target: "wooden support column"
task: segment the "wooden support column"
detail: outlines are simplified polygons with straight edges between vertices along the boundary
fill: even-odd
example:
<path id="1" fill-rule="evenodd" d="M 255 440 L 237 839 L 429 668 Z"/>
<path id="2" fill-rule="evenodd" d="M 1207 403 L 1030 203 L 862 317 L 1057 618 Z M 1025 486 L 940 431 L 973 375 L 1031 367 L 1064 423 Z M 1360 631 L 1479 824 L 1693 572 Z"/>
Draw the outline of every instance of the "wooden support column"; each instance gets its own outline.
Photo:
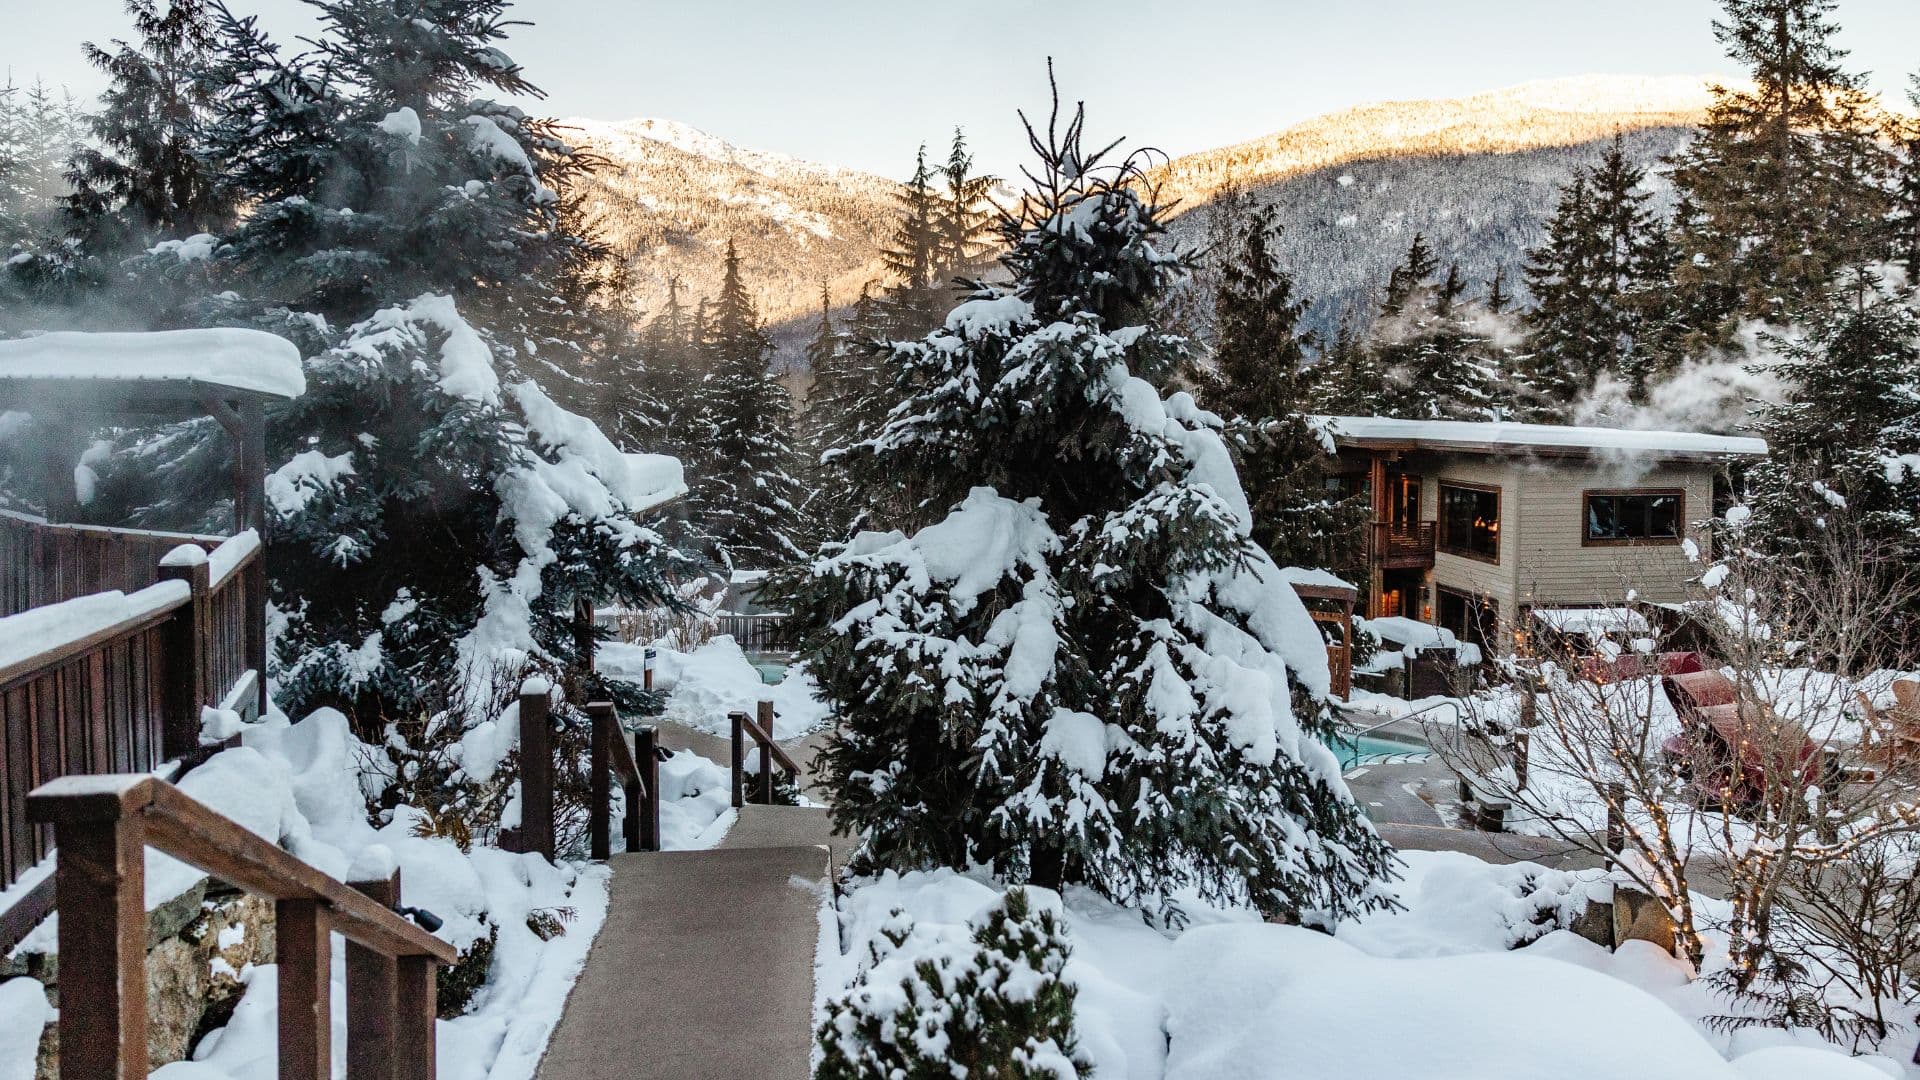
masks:
<path id="1" fill-rule="evenodd" d="M 402 1006 L 398 996 L 398 960 L 349 940 L 346 946 L 347 1056 L 347 1075 L 355 1080 L 393 1080 L 396 1055 L 396 1018 Z M 388 878 L 349 882 L 351 886 L 383 906 L 392 908 L 399 902 L 401 877 L 398 868 Z"/>
<path id="2" fill-rule="evenodd" d="M 522 693 L 520 700 L 521 835 L 523 851 L 537 852 L 551 862 L 555 854 L 554 809 L 554 756 L 551 740 L 548 691 L 542 682 L 538 693 Z"/>
<path id="3" fill-rule="evenodd" d="M 398 959 L 398 981 L 397 994 L 399 1006 L 395 1022 L 395 1053 L 392 1075 L 394 1080 L 436 1080 L 435 1020 L 437 1013 L 437 990 L 434 961 L 426 956 L 404 956 Z"/>
<path id="4" fill-rule="evenodd" d="M 745 726 L 746 716 L 742 713 L 732 713 L 730 715 L 731 727 L 731 805 L 737 809 L 744 805 L 744 786 L 743 782 Z"/>
<path id="5" fill-rule="evenodd" d="M 760 747 L 759 769 L 761 789 L 761 801 L 768 805 L 774 804 L 774 772 L 772 748 L 774 721 L 774 707 L 772 701 L 760 701 L 757 706 L 758 722 L 765 740 Z"/>
<path id="6" fill-rule="evenodd" d="M 278 1051 L 280 1080 L 331 1080 L 330 965 L 330 935 L 323 901 L 312 899 L 282 899 L 275 902 L 275 930 L 279 1020 Z"/>
<path id="7" fill-rule="evenodd" d="M 604 862 L 611 854 L 610 844 L 612 740 L 621 736 L 617 731 L 617 718 L 611 702 L 592 702 L 587 707 L 591 723 L 589 776 L 590 788 L 590 817 L 589 828 L 590 858 Z"/>
<path id="8" fill-rule="evenodd" d="M 59 1032 L 62 1076 L 104 1080 L 145 1080 L 149 1072 L 146 956 L 147 923 L 144 899 L 144 837 L 141 817 L 131 814 L 98 820 L 64 820 L 56 823 L 56 890 L 62 901 L 57 933 L 60 955 L 68 959 L 60 971 Z"/>
<path id="9" fill-rule="evenodd" d="M 638 817 L 637 850 L 656 851 L 660 849 L 660 801 L 658 728 L 646 725 L 636 732 L 636 762 L 641 774 L 644 791 Z"/>
<path id="10" fill-rule="evenodd" d="M 162 580 L 185 580 L 190 590 L 190 602 L 176 610 L 165 625 L 162 635 L 166 674 L 161 756 L 163 760 L 175 760 L 199 748 L 201 708 L 210 703 L 212 693 L 204 645 L 211 631 L 210 580 L 209 564 L 202 558 L 195 562 L 170 564 L 163 562 L 157 573 Z M 264 670 L 258 674 L 264 684 Z"/>
<path id="11" fill-rule="evenodd" d="M 1383 617 L 1382 598 L 1384 586 L 1383 564 L 1385 556 L 1385 527 L 1389 522 L 1390 497 L 1387 488 L 1384 455 L 1378 450 L 1369 454 L 1369 474 L 1370 516 L 1367 546 L 1368 575 L 1366 607 L 1368 618 Z"/>

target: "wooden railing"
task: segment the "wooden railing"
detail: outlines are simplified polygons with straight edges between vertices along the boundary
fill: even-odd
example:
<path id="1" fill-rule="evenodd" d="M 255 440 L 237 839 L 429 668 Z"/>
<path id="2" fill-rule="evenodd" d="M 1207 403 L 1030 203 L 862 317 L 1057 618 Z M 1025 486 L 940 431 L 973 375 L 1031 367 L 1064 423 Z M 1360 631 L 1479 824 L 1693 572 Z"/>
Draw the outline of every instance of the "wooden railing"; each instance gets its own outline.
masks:
<path id="1" fill-rule="evenodd" d="M 248 617 L 261 585 L 258 537 L 250 531 L 221 544 L 211 556 L 194 543 L 154 560 L 153 583 L 131 594 L 107 593 L 7 618 L 0 635 L 47 634 L 48 640 L 33 653 L 0 649 L 15 658 L 0 662 L 0 888 L 15 883 L 52 848 L 51 831 L 30 825 L 25 807 L 30 790 L 66 775 L 152 771 L 166 761 L 200 756 L 201 710 L 207 706 L 228 708 L 247 716 L 258 715 L 264 630 Z M 8 948 L 52 906 L 50 884 L 0 914 L 0 949 Z"/>
<path id="2" fill-rule="evenodd" d="M 721 613 L 717 616 L 719 633 L 732 636 L 738 645 L 745 650 L 772 651 L 788 649 L 793 645 L 789 616 L 784 613 L 763 613 L 753 614 Z"/>
<path id="3" fill-rule="evenodd" d="M 612 702 L 595 702 L 586 706 L 592 726 L 589 759 L 589 843 L 591 858 L 603 861 L 611 855 L 611 789 L 615 773 L 620 777 L 625 803 L 623 834 L 628 852 L 659 850 L 659 799 L 658 764 L 663 755 L 656 729 L 648 725 L 632 732 L 636 744 L 631 746 Z M 520 741 L 521 819 L 518 826 L 501 832 L 500 846 L 506 850 L 538 853 L 552 862 L 556 855 L 554 800 L 556 763 L 549 684 L 535 677 L 523 684 L 518 711 Z"/>
<path id="4" fill-rule="evenodd" d="M 745 779 L 745 739 L 750 736 L 755 742 L 758 750 L 758 780 L 756 793 L 757 801 L 767 804 L 774 803 L 775 790 L 773 768 L 776 761 L 794 780 L 800 777 L 800 767 L 773 739 L 775 713 L 772 701 L 760 701 L 757 709 L 758 721 L 741 712 L 731 713 L 731 803 L 736 809 L 746 804 Z"/>
<path id="5" fill-rule="evenodd" d="M 52 524 L 32 515 L 0 510 L 0 616 L 105 591 L 134 592 L 158 582 L 160 559 L 184 543 L 212 551 L 224 541 L 223 537 L 181 533 L 115 529 L 86 525 Z"/>
<path id="6" fill-rule="evenodd" d="M 1385 568 L 1419 568 L 1433 566 L 1436 546 L 1436 523 L 1430 521 L 1401 525 L 1379 522 L 1373 525 L 1372 557 L 1374 562 Z"/>
<path id="7" fill-rule="evenodd" d="M 67 776 L 32 791 L 26 807 L 33 822 L 52 827 L 59 852 L 55 874 L 60 955 L 59 1076 L 74 1080 L 144 1080 L 149 1072 L 144 851 L 151 847 L 197 867 L 215 878 L 274 900 L 278 1006 L 278 1075 L 284 1080 L 331 1080 L 331 931 L 347 937 L 348 1054 L 351 1061 L 379 1063 L 379 1076 L 403 1080 L 431 1080 L 435 1075 L 436 964 L 453 964 L 457 955 L 452 946 L 396 914 L 386 896 L 380 899 L 330 877 L 155 777 L 136 775 Z M 398 875 L 366 886 L 397 897 Z M 373 1070 L 348 1070 L 352 1076 L 373 1076 Z"/>

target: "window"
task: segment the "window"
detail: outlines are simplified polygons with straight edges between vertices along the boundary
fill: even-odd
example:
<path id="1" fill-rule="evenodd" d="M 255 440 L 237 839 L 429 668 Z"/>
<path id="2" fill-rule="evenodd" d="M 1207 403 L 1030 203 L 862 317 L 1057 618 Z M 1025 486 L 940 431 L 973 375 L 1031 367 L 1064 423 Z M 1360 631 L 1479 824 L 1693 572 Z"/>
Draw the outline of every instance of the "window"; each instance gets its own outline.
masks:
<path id="1" fill-rule="evenodd" d="M 1438 613 L 1437 624 L 1450 631 L 1461 641 L 1484 647 L 1494 638 L 1498 623 L 1497 606 L 1489 599 L 1443 587 L 1436 587 Z"/>
<path id="2" fill-rule="evenodd" d="M 1583 542 L 1588 545 L 1631 544 L 1677 544 L 1681 537 L 1684 497 L 1678 489 L 1665 491 L 1587 492 L 1584 499 L 1584 523 Z"/>
<path id="3" fill-rule="evenodd" d="M 1473 487 L 1442 481 L 1439 487 L 1439 549 L 1445 552 L 1495 563 L 1499 562 L 1500 493 L 1498 488 Z"/>

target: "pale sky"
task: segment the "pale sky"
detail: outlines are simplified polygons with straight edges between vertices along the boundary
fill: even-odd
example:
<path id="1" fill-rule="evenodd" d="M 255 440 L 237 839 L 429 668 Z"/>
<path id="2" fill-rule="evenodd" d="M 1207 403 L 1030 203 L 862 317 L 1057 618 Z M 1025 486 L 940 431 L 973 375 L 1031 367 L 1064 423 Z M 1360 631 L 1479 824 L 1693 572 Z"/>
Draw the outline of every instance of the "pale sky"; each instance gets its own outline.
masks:
<path id="1" fill-rule="evenodd" d="M 1066 96 L 1088 100 L 1091 135 L 1156 146 L 1176 155 L 1263 135 L 1315 115 L 1367 101 L 1463 95 L 1530 80 L 1593 73 L 1732 74 L 1709 28 L 1720 7 L 1714 0 L 967 0 L 938 4 L 909 0 L 521 0 L 513 14 L 536 25 L 518 28 L 506 48 L 549 95 L 538 112 L 610 120 L 649 116 L 680 120 L 739 145 L 900 176 L 922 140 L 943 148 L 953 125 L 965 127 L 984 165 L 1005 176 L 1027 157 L 1014 109 L 1045 106 L 1044 58 L 1054 56 Z M 91 96 L 102 83 L 80 58 L 77 42 L 126 34 L 121 0 L 0 0 L 0 72 L 19 82 L 41 77 Z M 1904 93 L 1907 74 L 1920 66 L 1920 0 L 1842 0 L 1837 14 L 1853 68 L 1869 70 L 1882 93 Z M 313 25 L 301 0 L 228 0 L 235 11 L 254 12 L 287 43 Z"/>

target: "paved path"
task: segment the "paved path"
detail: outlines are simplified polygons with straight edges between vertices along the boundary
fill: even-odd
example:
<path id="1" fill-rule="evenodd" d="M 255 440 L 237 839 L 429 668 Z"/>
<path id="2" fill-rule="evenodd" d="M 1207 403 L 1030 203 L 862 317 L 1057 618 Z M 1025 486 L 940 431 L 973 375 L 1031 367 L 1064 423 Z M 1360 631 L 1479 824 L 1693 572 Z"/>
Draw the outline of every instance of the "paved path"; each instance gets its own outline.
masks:
<path id="1" fill-rule="evenodd" d="M 806 1080 L 809 1069 L 817 914 L 833 842 L 824 810 L 749 806 L 719 848 L 706 851 L 614 855 L 609 910 L 536 1075 L 540 1080 Z"/>

